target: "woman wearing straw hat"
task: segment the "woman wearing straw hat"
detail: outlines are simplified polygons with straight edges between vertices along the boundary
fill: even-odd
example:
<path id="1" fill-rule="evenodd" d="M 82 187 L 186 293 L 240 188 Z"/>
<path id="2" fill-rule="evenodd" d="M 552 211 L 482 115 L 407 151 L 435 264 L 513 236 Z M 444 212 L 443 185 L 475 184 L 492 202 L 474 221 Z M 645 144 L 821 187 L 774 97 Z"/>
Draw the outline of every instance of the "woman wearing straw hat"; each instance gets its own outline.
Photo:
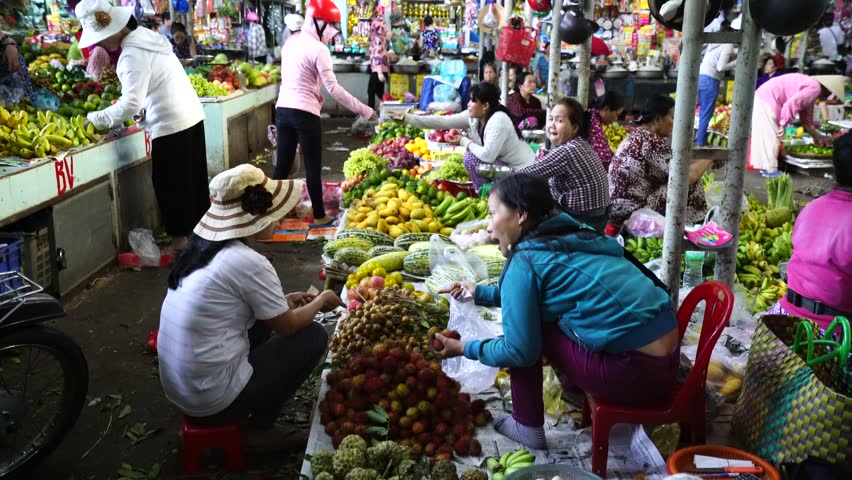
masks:
<path id="1" fill-rule="evenodd" d="M 151 30 L 139 28 L 130 7 L 114 7 L 105 0 L 82 0 L 74 10 L 84 29 L 79 42 L 81 48 L 100 46 L 109 51 L 121 50 L 116 69 L 122 88 L 122 95 L 115 104 L 103 110 L 89 113 L 87 119 L 99 130 L 120 126 L 131 117 L 151 134 L 152 179 L 164 226 L 171 239 L 170 250 L 181 250 L 186 244 L 188 236 L 209 205 L 207 168 L 202 106 L 168 40 Z"/>
<path id="2" fill-rule="evenodd" d="M 766 177 L 780 176 L 778 169 L 778 154 L 785 126 L 798 116 L 801 125 L 811 136 L 816 144 L 823 146 L 829 142 L 829 138 L 820 134 L 815 127 L 813 121 L 813 106 L 817 99 L 824 100 L 833 95 L 842 101 L 844 99 L 845 77 L 840 75 L 809 76 L 797 73 L 792 73 L 770 79 L 756 91 L 752 118 L 750 163 Z"/>
<path id="3" fill-rule="evenodd" d="M 283 405 L 311 373 L 326 351 L 327 335 L 322 326 L 312 321 L 315 315 L 344 305 L 335 293 L 327 290 L 316 296 L 300 292 L 284 295 L 279 277 L 267 258 L 252 248 L 255 242 L 271 239 L 280 220 L 299 202 L 304 182 L 296 180 L 271 180 L 258 168 L 245 164 L 218 174 L 210 183 L 211 206 L 197 225 L 186 249 L 177 258 L 168 276 L 169 290 L 162 306 L 158 337 L 158 349 L 160 378 L 166 397 L 197 423 L 215 426 L 247 419 L 245 447 L 252 450 L 285 449 L 305 440 L 286 436 L 273 425 Z"/>

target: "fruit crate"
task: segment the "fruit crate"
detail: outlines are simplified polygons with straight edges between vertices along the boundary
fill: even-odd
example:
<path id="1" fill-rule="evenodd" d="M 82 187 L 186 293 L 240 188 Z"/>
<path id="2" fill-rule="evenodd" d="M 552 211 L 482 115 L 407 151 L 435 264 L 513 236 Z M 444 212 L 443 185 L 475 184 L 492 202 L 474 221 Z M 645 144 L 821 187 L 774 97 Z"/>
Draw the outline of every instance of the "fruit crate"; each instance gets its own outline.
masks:
<path id="1" fill-rule="evenodd" d="M 20 272 L 23 262 L 23 239 L 16 237 L 0 237 L 0 272 Z M 19 279 L 15 279 L 0 285 L 0 293 L 13 289 L 19 288 L 23 285 Z"/>

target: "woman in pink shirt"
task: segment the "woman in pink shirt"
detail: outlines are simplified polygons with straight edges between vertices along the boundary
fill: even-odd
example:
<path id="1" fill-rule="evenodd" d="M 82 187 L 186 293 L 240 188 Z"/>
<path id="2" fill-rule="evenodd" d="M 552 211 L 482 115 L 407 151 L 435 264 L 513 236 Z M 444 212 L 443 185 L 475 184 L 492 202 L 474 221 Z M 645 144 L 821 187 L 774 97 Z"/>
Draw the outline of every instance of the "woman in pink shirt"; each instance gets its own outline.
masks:
<path id="1" fill-rule="evenodd" d="M 339 31 L 332 25 L 341 21 L 340 11 L 331 0 L 311 0 L 300 34 L 289 38 L 281 52 L 282 80 L 276 107 L 277 149 L 277 160 L 273 179 L 287 179 L 295 158 L 297 146 L 301 146 L 306 175 L 306 182 L 314 213 L 313 227 L 331 226 L 335 219 L 327 215 L 324 209 L 321 177 L 322 155 L 320 111 L 324 99 L 320 89 L 323 85 L 336 100 L 351 111 L 366 119 L 374 119 L 376 112 L 356 99 L 338 84 L 334 72 L 330 53 L 327 45 Z"/>
<path id="2" fill-rule="evenodd" d="M 837 184 L 831 192 L 810 202 L 797 217 L 792 236 L 794 250 L 788 265 L 788 293 L 771 309 L 770 314 L 787 314 L 814 320 L 825 330 L 834 317 L 841 315 L 852 319 L 852 133 L 848 133 L 834 141 L 833 160 Z"/>
<path id="3" fill-rule="evenodd" d="M 797 73 L 793 73 L 773 78 L 756 90 L 753 112 L 750 163 L 765 176 L 778 176 L 778 154 L 784 132 L 784 127 L 798 117 L 801 124 L 818 145 L 825 145 L 829 140 L 817 132 L 813 122 L 813 107 L 817 99 L 825 99 L 832 95 L 840 99 L 844 98 L 845 77 L 838 75 L 816 76 L 812 77 Z"/>

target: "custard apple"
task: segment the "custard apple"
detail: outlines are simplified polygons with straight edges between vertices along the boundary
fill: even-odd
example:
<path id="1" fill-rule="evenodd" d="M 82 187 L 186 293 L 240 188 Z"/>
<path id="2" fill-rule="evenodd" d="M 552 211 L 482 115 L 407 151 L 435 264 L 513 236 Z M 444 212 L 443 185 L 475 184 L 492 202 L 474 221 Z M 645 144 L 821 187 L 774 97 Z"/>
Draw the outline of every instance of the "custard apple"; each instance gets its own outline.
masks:
<path id="1" fill-rule="evenodd" d="M 471 469 L 462 473 L 460 480 L 488 480 L 488 474 L 482 470 L 475 469 Z"/>
<path id="2" fill-rule="evenodd" d="M 349 473 L 345 476 L 345 480 L 377 480 L 377 474 L 376 470 L 358 467 L 356 467 L 349 471 Z"/>
<path id="3" fill-rule="evenodd" d="M 318 450 L 311 458 L 310 462 L 312 474 L 316 478 L 320 473 L 325 472 L 332 474 L 334 473 L 334 469 L 333 462 L 334 454 L 326 450 Z"/>
<path id="4" fill-rule="evenodd" d="M 344 450 L 340 449 L 335 453 L 333 460 L 333 464 L 335 476 L 342 479 L 353 469 L 357 467 L 364 467 L 365 463 L 364 451 L 360 451 L 356 448 Z"/>

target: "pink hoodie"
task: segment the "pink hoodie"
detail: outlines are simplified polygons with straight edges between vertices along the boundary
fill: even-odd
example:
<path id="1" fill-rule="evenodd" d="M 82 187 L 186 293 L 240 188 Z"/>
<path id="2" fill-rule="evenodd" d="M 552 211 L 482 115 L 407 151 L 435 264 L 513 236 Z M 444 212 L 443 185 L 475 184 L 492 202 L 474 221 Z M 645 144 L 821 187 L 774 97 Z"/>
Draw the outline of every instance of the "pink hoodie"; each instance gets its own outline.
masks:
<path id="1" fill-rule="evenodd" d="M 814 103 L 820 95 L 822 87 L 818 81 L 809 76 L 797 73 L 791 73 L 774 77 L 757 89 L 756 96 L 765 102 L 776 116 L 779 126 L 784 127 L 798 116 L 803 125 L 813 126 L 813 111 Z"/>
<path id="2" fill-rule="evenodd" d="M 321 90 L 321 85 L 325 86 L 331 96 L 348 109 L 366 119 L 373 115 L 373 110 L 356 99 L 338 84 L 334 74 L 330 52 L 326 44 L 337 32 L 329 24 L 322 35 L 327 38 L 320 39 L 309 10 L 300 34 L 290 37 L 281 51 L 281 86 L 276 107 L 297 109 L 319 116 L 324 99 Z"/>

